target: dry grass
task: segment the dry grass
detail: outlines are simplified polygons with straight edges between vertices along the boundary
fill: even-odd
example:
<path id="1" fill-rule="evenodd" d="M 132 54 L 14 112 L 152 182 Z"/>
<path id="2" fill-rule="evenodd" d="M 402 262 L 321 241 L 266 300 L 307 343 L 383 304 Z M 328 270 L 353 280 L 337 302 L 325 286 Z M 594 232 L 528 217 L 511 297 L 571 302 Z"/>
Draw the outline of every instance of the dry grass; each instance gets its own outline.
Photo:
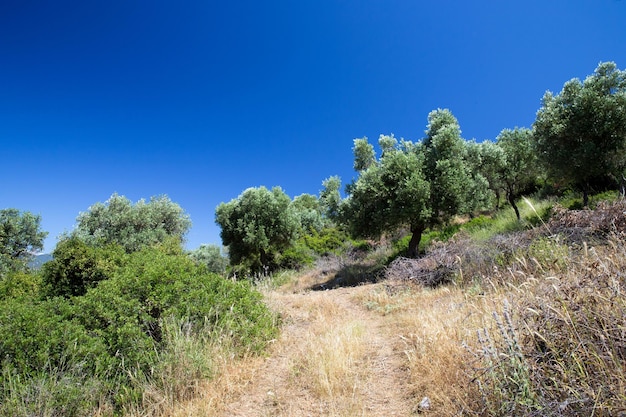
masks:
<path id="1" fill-rule="evenodd" d="M 430 402 L 429 415 L 436 416 L 471 415 L 479 396 L 472 382 L 472 359 L 466 346 L 474 343 L 475 331 L 481 324 L 486 308 L 480 299 L 469 299 L 461 289 L 454 287 L 440 287 L 436 289 L 426 289 L 416 286 L 400 286 L 394 285 L 371 291 L 363 300 L 367 305 L 385 315 L 389 331 L 397 337 L 398 345 L 405 357 L 405 362 L 410 374 L 408 382 L 416 408 L 420 410 L 418 404 L 426 396 Z"/>
<path id="2" fill-rule="evenodd" d="M 284 316 L 283 333 L 264 358 L 235 359 L 225 354 L 213 356 L 217 378 L 199 384 L 196 397 L 169 410 L 171 416 L 403 416 L 423 413 L 430 416 L 626 416 L 626 258 L 626 236 L 617 228 L 624 220 L 611 221 L 609 212 L 619 215 L 621 208 L 610 207 L 603 213 L 582 212 L 562 214 L 534 231 L 522 232 L 477 242 L 464 235 L 432 249 L 435 257 L 445 260 L 453 270 L 452 282 L 432 289 L 405 279 L 327 291 L 308 291 L 333 277 L 334 267 L 328 264 L 294 277 L 279 289 L 266 287 L 266 300 Z M 584 233 L 575 232 L 581 228 L 577 222 L 584 223 Z M 594 236 L 593 245 L 582 238 Z M 419 407 L 425 397 L 430 406 Z"/>

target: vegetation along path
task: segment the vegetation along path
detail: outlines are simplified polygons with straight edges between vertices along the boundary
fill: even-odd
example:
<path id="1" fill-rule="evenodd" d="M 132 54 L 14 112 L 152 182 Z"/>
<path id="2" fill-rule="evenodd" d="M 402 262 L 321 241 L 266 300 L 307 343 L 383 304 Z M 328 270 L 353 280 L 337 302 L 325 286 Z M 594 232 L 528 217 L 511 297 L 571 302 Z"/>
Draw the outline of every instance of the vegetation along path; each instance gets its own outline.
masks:
<path id="1" fill-rule="evenodd" d="M 416 401 L 409 391 L 409 373 L 401 337 L 393 332 L 384 314 L 367 308 L 367 297 L 379 284 L 319 291 L 301 290 L 272 290 L 267 293 L 268 302 L 283 316 L 283 327 L 281 335 L 273 344 L 266 358 L 252 358 L 232 365 L 232 369 L 226 369 L 208 386 L 202 398 L 180 410 L 180 415 L 260 416 L 407 416 L 416 411 Z"/>

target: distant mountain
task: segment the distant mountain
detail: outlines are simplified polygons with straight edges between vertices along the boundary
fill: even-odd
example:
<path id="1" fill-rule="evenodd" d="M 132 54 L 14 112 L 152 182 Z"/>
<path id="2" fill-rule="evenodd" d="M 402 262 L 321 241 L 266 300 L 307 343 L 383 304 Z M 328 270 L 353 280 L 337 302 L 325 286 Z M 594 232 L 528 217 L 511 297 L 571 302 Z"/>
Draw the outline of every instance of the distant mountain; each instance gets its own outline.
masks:
<path id="1" fill-rule="evenodd" d="M 50 254 L 39 254 L 41 255 L 36 255 L 28 264 L 31 269 L 37 270 L 41 268 L 41 267 L 44 263 L 53 259 L 53 256 Z"/>

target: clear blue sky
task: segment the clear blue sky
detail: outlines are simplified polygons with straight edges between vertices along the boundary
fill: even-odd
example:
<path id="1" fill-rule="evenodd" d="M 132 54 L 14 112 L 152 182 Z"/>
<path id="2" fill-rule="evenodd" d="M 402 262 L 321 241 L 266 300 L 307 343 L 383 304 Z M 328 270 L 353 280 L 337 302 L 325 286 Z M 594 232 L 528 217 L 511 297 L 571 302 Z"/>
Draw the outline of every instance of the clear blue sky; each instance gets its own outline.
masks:
<path id="1" fill-rule="evenodd" d="M 134 201 L 165 193 L 184 208 L 194 221 L 186 246 L 191 249 L 203 243 L 221 243 L 213 212 L 218 203 L 236 198 L 246 187 L 279 185 L 292 197 L 304 193 L 318 194 L 323 179 L 338 174 L 345 184 L 352 179 L 352 139 L 367 136 L 373 141 L 388 132 L 415 142 L 423 137 L 428 112 L 437 108 L 449 108 L 459 120 L 465 139 L 494 139 L 503 128 L 531 126 L 545 90 L 559 91 L 566 80 L 591 74 L 600 61 L 615 61 L 620 69 L 626 68 L 626 0 L 461 0 L 423 1 L 419 0 L 141 1 L 51 1 L 3 0 L 0 5 L 0 208 L 13 207 L 42 215 L 42 228 L 50 233 L 45 251 L 53 250 L 58 235 L 73 228 L 78 213 L 118 192 Z"/>

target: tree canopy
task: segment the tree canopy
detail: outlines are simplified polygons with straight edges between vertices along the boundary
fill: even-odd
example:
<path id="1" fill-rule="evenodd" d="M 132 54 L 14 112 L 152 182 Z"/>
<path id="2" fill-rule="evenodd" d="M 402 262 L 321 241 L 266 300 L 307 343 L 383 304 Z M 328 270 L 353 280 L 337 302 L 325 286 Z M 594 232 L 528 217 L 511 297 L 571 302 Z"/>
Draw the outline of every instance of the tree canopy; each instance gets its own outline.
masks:
<path id="1" fill-rule="evenodd" d="M 293 244 L 301 227 L 299 215 L 291 200 L 280 187 L 275 187 L 269 190 L 265 187 L 247 189 L 237 198 L 227 203 L 221 203 L 216 209 L 216 222 L 221 228 L 221 236 L 223 244 L 228 247 L 231 264 L 235 265 L 243 263 L 253 272 L 259 272 L 266 268 L 275 268 L 278 252 L 288 248 Z"/>
<path id="2" fill-rule="evenodd" d="M 594 73 L 581 82 L 578 78 L 565 83 L 561 92 L 555 95 L 549 91 L 545 93 L 542 103 L 533 126 L 537 153 L 549 173 L 557 180 L 582 190 L 584 205 L 587 205 L 592 182 L 598 178 L 610 176 L 623 182 L 626 163 L 626 71 L 620 71 L 614 62 L 605 62 L 599 64 Z"/>
<path id="3" fill-rule="evenodd" d="M 44 240 L 48 233 L 41 230 L 41 216 L 33 214 L 27 211 L 23 212 L 13 208 L 0 210 L 0 274 L 9 270 L 18 269 L 26 265 L 29 260 L 33 257 L 34 253 L 43 249 Z"/>
<path id="4" fill-rule="evenodd" d="M 143 199 L 134 204 L 127 198 L 114 193 L 105 203 L 97 203 L 91 206 L 87 212 L 80 213 L 77 219 L 77 227 L 74 234 L 86 242 L 93 245 L 104 245 L 113 243 L 121 246 L 128 252 L 133 252 L 148 246 L 161 243 L 171 237 L 175 237 L 182 243 L 186 234 L 191 226 L 190 218 L 179 205 L 173 202 L 165 195 L 153 197 L 147 202 Z"/>
<path id="5" fill-rule="evenodd" d="M 539 175 L 538 168 L 537 157 L 533 147 L 532 130 L 524 128 L 517 128 L 513 129 L 503 129 L 497 138 L 497 145 L 503 151 L 504 157 L 504 164 L 501 169 L 500 178 L 506 192 L 507 200 L 511 205 L 515 212 L 518 220 L 520 220 L 520 213 L 515 201 L 519 194 L 530 187 L 535 184 Z"/>
<path id="6" fill-rule="evenodd" d="M 423 155 L 415 150 L 415 146 L 409 142 L 398 143 L 393 137 L 381 135 L 379 141 L 385 144 L 386 150 L 380 158 L 361 172 L 359 177 L 350 188 L 350 196 L 344 201 L 342 210 L 353 234 L 357 236 L 370 237 L 378 237 L 383 233 L 406 225 L 421 237 L 421 232 L 431 217 L 429 182 L 424 178 L 423 171 L 424 160 Z M 412 244 L 409 250 L 417 253 L 418 236 Z M 391 138 L 395 143 L 394 147 L 389 146 Z M 356 153 L 355 158 L 360 157 Z"/>
<path id="7" fill-rule="evenodd" d="M 486 199 L 487 183 L 486 179 L 472 171 L 468 162 L 467 145 L 461 137 L 458 122 L 449 110 L 438 109 L 429 114 L 426 137 L 420 144 L 403 140 L 399 143 L 392 135 L 381 135 L 378 142 L 383 155 L 369 164 L 362 164 L 373 147 L 361 139 L 355 139 L 355 169 L 361 168 L 357 180 L 348 187 L 349 195 L 342 204 L 342 218 L 350 227 L 353 234 L 365 237 L 375 237 L 403 226 L 410 228 L 412 236 L 409 243 L 408 256 L 417 256 L 422 233 L 428 227 L 438 223 L 448 221 L 452 216 L 471 212 Z"/>

